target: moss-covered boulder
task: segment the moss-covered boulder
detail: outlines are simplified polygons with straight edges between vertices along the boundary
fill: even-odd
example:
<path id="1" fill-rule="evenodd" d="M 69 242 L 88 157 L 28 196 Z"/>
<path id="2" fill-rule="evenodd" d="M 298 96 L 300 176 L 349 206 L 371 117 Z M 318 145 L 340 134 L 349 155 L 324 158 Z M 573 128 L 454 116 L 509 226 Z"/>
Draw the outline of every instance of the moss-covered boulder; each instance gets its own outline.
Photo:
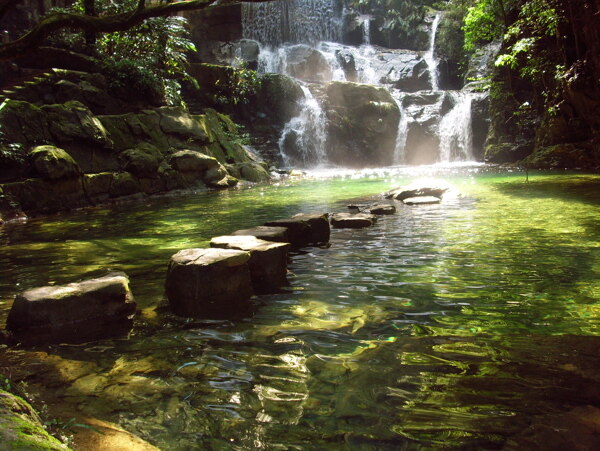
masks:
<path id="1" fill-rule="evenodd" d="M 6 391 L 0 389 L 0 448 L 7 450 L 45 451 L 58 450 L 68 450 L 69 448 L 53 437 L 45 430 L 38 415 L 27 401 L 20 397 Z"/>
<path id="2" fill-rule="evenodd" d="M 139 177 L 149 177 L 156 176 L 160 164 L 163 159 L 161 152 L 153 144 L 142 142 L 135 147 L 124 151 L 118 156 L 123 169 Z"/>
<path id="3" fill-rule="evenodd" d="M 269 73 L 261 76 L 260 81 L 260 87 L 258 92 L 257 110 L 269 117 L 275 125 L 282 126 L 292 118 L 298 115 L 300 111 L 300 103 L 305 97 L 304 93 L 300 85 L 293 78 L 280 74 Z"/>
<path id="4" fill-rule="evenodd" d="M 560 144 L 537 149 L 530 155 L 522 161 L 522 164 L 528 167 L 542 169 L 571 169 L 600 168 L 600 156 L 596 150 L 588 143 Z"/>
<path id="5" fill-rule="evenodd" d="M 347 82 L 332 82 L 326 88 L 326 113 L 329 120 L 328 127 L 328 136 L 329 158 L 332 163 L 350 167 L 365 167 L 385 166 L 393 164 L 395 142 L 400 114 L 400 109 L 387 89 L 370 85 Z"/>
<path id="6" fill-rule="evenodd" d="M 110 186 L 109 191 L 110 197 L 114 198 L 128 196 L 141 192 L 141 188 L 139 182 L 131 173 L 127 172 L 122 172 L 113 175 Z"/>
<path id="7" fill-rule="evenodd" d="M 81 173 L 79 166 L 75 160 L 63 149 L 54 146 L 47 145 L 35 147 L 29 155 L 35 175 L 48 180 L 55 180 L 76 177 Z"/>

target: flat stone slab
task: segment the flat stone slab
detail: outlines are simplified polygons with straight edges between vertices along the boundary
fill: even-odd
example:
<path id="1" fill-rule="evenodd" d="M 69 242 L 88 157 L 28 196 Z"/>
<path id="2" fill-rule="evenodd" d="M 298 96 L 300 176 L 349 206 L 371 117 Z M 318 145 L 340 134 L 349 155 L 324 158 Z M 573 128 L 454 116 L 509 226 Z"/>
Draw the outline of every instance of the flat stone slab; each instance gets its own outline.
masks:
<path id="1" fill-rule="evenodd" d="M 378 205 L 371 206 L 369 210 L 371 214 L 380 215 L 390 215 L 395 213 L 396 211 L 396 207 L 392 205 L 386 204 L 376 204 Z"/>
<path id="2" fill-rule="evenodd" d="M 251 253 L 237 250 L 210 248 L 194 248 L 182 250 L 172 256 L 168 268 L 166 282 L 166 295 L 172 310 L 175 314 L 186 317 L 214 319 L 232 318 L 250 312 L 252 303 L 248 302 L 253 293 L 252 284 L 248 263 Z"/>
<path id="3" fill-rule="evenodd" d="M 327 213 L 322 214 L 297 214 L 291 218 L 266 222 L 264 226 L 279 227 L 283 227 L 287 228 L 289 241 L 292 245 L 298 247 L 313 244 L 325 243 L 329 241 L 330 235 L 330 227 Z"/>
<path id="4" fill-rule="evenodd" d="M 106 276 L 61 286 L 48 286 L 31 289 L 17 295 L 7 319 L 7 328 L 15 339 L 28 343 L 55 342 L 81 343 L 87 341 L 121 335 L 131 329 L 136 306 L 129 288 L 129 278 L 123 273 L 111 273 Z"/>
<path id="5" fill-rule="evenodd" d="M 413 197 L 404 199 L 402 202 L 407 205 L 420 205 L 435 204 L 439 204 L 441 201 L 441 199 L 437 197 L 431 196 L 420 196 L 416 197 Z"/>
<path id="6" fill-rule="evenodd" d="M 250 253 L 250 258 L 248 262 L 253 286 L 255 292 L 261 294 L 274 293 L 279 291 L 281 287 L 287 285 L 287 259 L 289 248 L 292 246 L 288 243 L 283 243 L 271 242 L 259 239 L 253 236 L 220 236 L 212 239 L 210 243 L 211 247 L 215 248 L 234 249 L 245 251 Z"/>
<path id="7" fill-rule="evenodd" d="M 288 230 L 286 227 L 258 226 L 253 228 L 248 229 L 238 230 L 232 233 L 233 236 L 253 236 L 259 239 L 267 241 L 276 242 L 289 243 Z"/>
<path id="8" fill-rule="evenodd" d="M 333 227 L 338 228 L 363 228 L 372 226 L 377 220 L 376 216 L 372 214 L 360 213 L 356 214 L 344 213 L 338 213 L 331 216 L 331 223 Z"/>

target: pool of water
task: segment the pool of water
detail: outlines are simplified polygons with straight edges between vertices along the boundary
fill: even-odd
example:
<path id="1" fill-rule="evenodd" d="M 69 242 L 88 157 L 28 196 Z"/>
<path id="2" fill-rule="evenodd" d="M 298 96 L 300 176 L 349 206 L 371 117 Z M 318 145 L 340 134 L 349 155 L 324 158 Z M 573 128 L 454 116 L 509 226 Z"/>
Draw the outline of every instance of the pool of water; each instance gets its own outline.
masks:
<path id="1" fill-rule="evenodd" d="M 41 285 L 70 282 L 111 269 L 126 271 L 141 312 L 130 337 L 76 346 L 56 345 L 31 350 L 3 349 L 0 362 L 35 387 L 51 387 L 53 402 L 71 406 L 73 412 L 112 421 L 163 449 L 494 449 L 544 415 L 562 413 L 579 406 L 600 404 L 600 175 L 535 173 L 525 182 L 524 173 L 502 173 L 482 165 L 354 172 L 319 172 L 301 180 L 286 180 L 255 188 L 151 199 L 145 202 L 75 212 L 0 228 L 0 317 L 4 320 L 16 291 Z M 373 228 L 358 230 L 333 230 L 330 247 L 309 247 L 293 254 L 289 267 L 290 288 L 281 294 L 256 297 L 256 315 L 237 321 L 198 321 L 176 318 L 164 307 L 163 287 L 168 257 L 182 248 L 206 246 L 211 237 L 303 212 L 344 212 L 349 200 L 378 199 L 381 192 L 423 177 L 447 180 L 464 195 L 437 205 L 410 207 L 397 204 L 397 215 L 382 217 Z"/>

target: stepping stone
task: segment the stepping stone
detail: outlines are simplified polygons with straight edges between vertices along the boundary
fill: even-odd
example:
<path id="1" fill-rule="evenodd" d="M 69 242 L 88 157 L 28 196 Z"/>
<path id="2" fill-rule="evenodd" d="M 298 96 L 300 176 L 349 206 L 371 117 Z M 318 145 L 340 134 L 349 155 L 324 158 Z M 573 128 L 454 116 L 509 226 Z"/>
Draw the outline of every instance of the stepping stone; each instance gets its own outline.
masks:
<path id="1" fill-rule="evenodd" d="M 105 275 L 107 276 L 61 286 L 46 286 L 27 290 L 17 295 L 7 319 L 7 328 L 15 339 L 29 344 L 55 342 L 79 343 L 126 334 L 131 329 L 136 307 L 130 288 L 128 276 L 121 272 Z"/>
<path id="2" fill-rule="evenodd" d="M 210 246 L 214 248 L 233 249 L 245 251 L 250 253 L 250 258 L 248 262 L 253 287 L 255 292 L 260 294 L 275 293 L 279 291 L 281 287 L 287 285 L 287 261 L 288 251 L 291 246 L 289 243 L 283 243 L 271 242 L 259 239 L 253 236 L 221 236 L 211 239 Z"/>
<path id="3" fill-rule="evenodd" d="M 288 233 L 288 229 L 284 227 L 258 226 L 253 228 L 240 230 L 236 231 L 231 234 L 234 236 L 253 236 L 261 240 L 276 242 L 289 243 Z"/>
<path id="4" fill-rule="evenodd" d="M 363 228 L 372 226 L 376 221 L 376 216 L 372 214 L 358 213 L 360 214 L 339 213 L 332 215 L 331 224 L 336 228 Z"/>
<path id="5" fill-rule="evenodd" d="M 327 213 L 323 214 L 298 214 L 288 219 L 276 220 L 265 223 L 265 226 L 278 227 L 283 227 L 287 228 L 289 241 L 293 246 L 299 247 L 311 244 L 325 243 L 329 241 L 330 235 L 330 227 Z"/>
<path id="6" fill-rule="evenodd" d="M 394 199 L 402 201 L 406 199 L 414 197 L 431 196 L 441 199 L 447 191 L 451 190 L 450 186 L 429 186 L 412 184 L 407 186 L 394 189 L 383 194 L 386 199 Z"/>
<path id="7" fill-rule="evenodd" d="M 179 251 L 171 257 L 167 273 L 166 284 L 166 295 L 173 312 L 179 316 L 212 319 L 220 319 L 236 317 L 241 313 L 249 313 L 252 306 L 248 299 L 253 295 L 252 283 L 248 263 L 251 253 L 237 250 L 210 248 L 194 248 Z"/>
<path id="8" fill-rule="evenodd" d="M 417 196 L 419 197 L 414 197 L 403 199 L 403 203 L 407 205 L 420 205 L 435 204 L 439 204 L 441 201 L 441 199 L 437 197 L 431 196 Z"/>
<path id="9" fill-rule="evenodd" d="M 380 215 L 389 215 L 393 214 L 397 211 L 396 210 L 395 206 L 387 204 L 379 204 L 372 206 L 369 210 L 371 214 Z"/>

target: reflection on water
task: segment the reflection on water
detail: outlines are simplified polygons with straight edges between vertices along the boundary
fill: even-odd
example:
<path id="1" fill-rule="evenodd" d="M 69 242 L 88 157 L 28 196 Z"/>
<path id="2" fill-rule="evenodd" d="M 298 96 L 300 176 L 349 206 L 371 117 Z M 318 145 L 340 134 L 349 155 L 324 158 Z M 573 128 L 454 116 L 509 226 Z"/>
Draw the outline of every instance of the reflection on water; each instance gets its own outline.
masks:
<path id="1" fill-rule="evenodd" d="M 600 405 L 600 227 L 600 176 L 535 174 L 526 185 L 522 174 L 497 174 L 483 167 L 426 168 L 417 176 L 442 176 L 465 195 L 436 206 L 405 207 L 366 230 L 333 230 L 330 248 L 307 248 L 292 257 L 289 292 L 256 298 L 259 308 L 255 316 L 239 322 L 190 321 L 172 316 L 160 305 L 166 263 L 170 255 L 181 248 L 205 245 L 212 236 L 300 212 L 344 211 L 348 199 L 372 196 L 413 179 L 403 169 L 352 173 L 314 172 L 308 180 L 222 193 L 150 200 L 147 204 L 84 211 L 32 222 L 0 231 L 0 296 L 4 318 L 16 290 L 42 284 L 67 282 L 107 268 L 129 272 L 134 292 L 143 311 L 130 338 L 76 346 L 51 346 L 42 353 L 7 351 L 1 359 L 10 363 L 15 377 L 28 379 L 31 388 L 50 387 L 55 402 L 70 406 L 77 414 L 110 420 L 164 449 L 347 449 L 496 448 L 544 415 L 566 412 L 579 405 Z"/>

